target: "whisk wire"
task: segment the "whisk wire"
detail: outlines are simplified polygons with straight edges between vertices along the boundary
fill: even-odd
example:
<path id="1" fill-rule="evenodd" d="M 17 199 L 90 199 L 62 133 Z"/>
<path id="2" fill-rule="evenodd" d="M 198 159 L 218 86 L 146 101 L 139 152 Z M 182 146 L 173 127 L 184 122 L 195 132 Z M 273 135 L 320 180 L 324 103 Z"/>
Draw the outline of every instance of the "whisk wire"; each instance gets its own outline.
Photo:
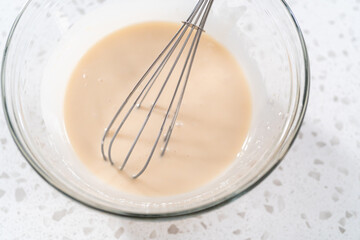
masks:
<path id="1" fill-rule="evenodd" d="M 189 40 L 192 35 L 194 28 L 194 26 L 191 26 L 191 29 L 182 46 L 165 80 L 153 104 L 152 105 L 150 110 L 142 126 L 131 147 L 120 169 L 123 170 L 131 155 L 136 145 L 146 126 L 166 86 L 168 82 L 174 71 L 177 64 L 180 59 Z M 151 159 L 158 142 L 169 114 L 171 107 L 176 95 L 178 87 L 181 82 L 184 70 L 181 75 L 176 88 L 174 94 L 167 112 L 164 118 L 163 124 L 162 124 L 157 138 L 153 146 L 149 156 L 144 166 L 145 167 L 144 172 L 148 164 Z M 200 16 L 205 9 L 205 5 L 203 5 L 198 16 L 195 21 L 195 25 L 198 23 Z M 173 51 L 177 46 L 182 38 L 182 35 L 178 40 L 174 46 Z M 142 170 L 137 174 L 132 177 L 136 178 L 141 175 L 143 171 Z M 183 33 L 186 33 L 187 29 L 189 26 L 188 24 Z M 188 61 L 188 59 L 184 65 L 185 69 Z M 189 57 L 192 50 L 192 48 L 189 53 Z M 154 78 L 153 83 L 157 80 Z M 170 55 L 171 57 L 173 50 Z M 200 31 L 202 30 L 197 30 Z"/>
<path id="2" fill-rule="evenodd" d="M 170 70 L 163 83 L 145 119 L 120 168 L 120 171 L 124 169 L 134 149 L 146 126 L 166 86 L 174 71 L 176 66 L 180 59 L 195 29 L 196 33 L 193 39 L 178 81 L 157 136 L 153 145 L 150 153 L 143 167 L 133 178 L 137 178 L 142 175 L 148 166 L 158 144 L 160 138 L 170 114 L 172 108 L 185 75 L 185 80 L 178 101 L 177 106 L 164 140 L 165 143 L 160 155 L 163 156 L 166 150 L 180 110 L 181 105 L 192 67 L 203 29 L 211 7 L 214 0 L 199 0 L 193 11 L 189 17 L 164 49 L 141 78 L 136 84 L 116 113 L 106 129 L 101 142 L 101 152 L 105 161 L 109 160 L 112 166 L 114 163 L 111 155 L 114 142 L 126 121 L 136 106 L 140 107 L 159 76 L 185 35 L 189 28 L 191 28 L 181 47 Z M 142 83 L 152 70 L 158 63 L 163 56 L 164 58 L 159 65 L 153 74 L 147 82 L 127 112 L 117 128 L 109 143 L 107 157 L 105 154 L 105 140 L 111 128 L 130 99 Z M 198 23 L 200 19 L 200 25 Z"/>
<path id="3" fill-rule="evenodd" d="M 112 152 L 112 147 L 115 140 L 124 124 L 130 115 L 132 111 L 137 104 L 139 108 L 138 102 L 141 97 L 151 82 L 154 83 L 178 45 L 183 36 L 187 32 L 188 25 L 184 24 L 180 29 L 175 35 L 170 42 L 165 48 L 143 76 L 138 82 L 133 89 L 117 112 L 109 125 L 106 130 L 102 140 L 101 150 L 102 150 L 103 157 L 106 161 L 106 156 L 104 152 L 104 145 L 105 139 L 109 131 L 121 112 L 137 89 L 141 84 L 157 63 L 175 40 L 175 43 L 164 59 L 154 73 L 143 89 L 140 94 L 136 99 L 131 107 L 126 114 L 123 120 L 118 127 L 115 132 L 109 144 L 108 151 L 108 158 L 111 164 L 114 165 L 111 154 Z M 195 8 L 193 12 L 187 20 L 192 21 L 201 6 L 200 1 Z M 125 167 L 128 158 L 127 157 L 120 169 L 121 171 Z"/>

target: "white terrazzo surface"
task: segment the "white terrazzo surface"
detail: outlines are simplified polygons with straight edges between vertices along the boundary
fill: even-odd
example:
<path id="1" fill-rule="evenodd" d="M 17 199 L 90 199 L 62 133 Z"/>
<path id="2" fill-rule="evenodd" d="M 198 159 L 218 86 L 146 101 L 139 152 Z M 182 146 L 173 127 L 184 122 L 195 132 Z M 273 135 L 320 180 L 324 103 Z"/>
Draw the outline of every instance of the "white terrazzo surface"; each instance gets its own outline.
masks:
<path id="1" fill-rule="evenodd" d="M 304 32 L 308 45 L 312 70 L 312 85 L 310 103 L 305 121 L 298 139 L 282 164 L 262 184 L 245 196 L 220 209 L 198 216 L 179 220 L 161 221 L 146 221 L 132 220 L 102 213 L 83 206 L 62 195 L 42 180 L 32 169 L 19 153 L 10 136 L 2 112 L 0 119 L 0 239 L 37 239 L 128 239 L 191 239 L 298 240 L 341 239 L 360 240 L 360 51 L 360 0 L 289 0 L 289 4 L 295 13 Z M 13 21 L 25 0 L 0 0 L 0 46 L 1 56 L 6 37 Z"/>

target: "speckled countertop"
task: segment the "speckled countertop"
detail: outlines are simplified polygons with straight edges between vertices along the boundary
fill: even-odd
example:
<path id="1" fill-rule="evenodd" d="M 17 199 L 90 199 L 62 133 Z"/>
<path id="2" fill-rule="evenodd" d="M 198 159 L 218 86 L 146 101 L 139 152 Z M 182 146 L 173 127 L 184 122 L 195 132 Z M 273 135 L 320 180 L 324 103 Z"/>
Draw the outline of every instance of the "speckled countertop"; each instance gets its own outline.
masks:
<path id="1" fill-rule="evenodd" d="M 62 195 L 42 180 L 32 169 L 20 154 L 10 136 L 2 112 L 0 119 L 0 239 L 37 239 L 57 239 L 61 240 L 78 239 L 189 239 L 299 240 L 340 239 L 360 240 L 360 51 L 360 0 L 288 0 L 289 4 L 293 10 L 303 30 L 308 46 L 312 71 L 312 85 L 309 108 L 299 137 L 284 161 L 269 177 L 250 193 L 226 206 L 205 214 L 180 220 L 160 221 L 146 221 L 132 220 L 102 213 L 83 206 Z M 0 0 L 0 47 L 1 55 L 9 29 L 25 0 Z"/>

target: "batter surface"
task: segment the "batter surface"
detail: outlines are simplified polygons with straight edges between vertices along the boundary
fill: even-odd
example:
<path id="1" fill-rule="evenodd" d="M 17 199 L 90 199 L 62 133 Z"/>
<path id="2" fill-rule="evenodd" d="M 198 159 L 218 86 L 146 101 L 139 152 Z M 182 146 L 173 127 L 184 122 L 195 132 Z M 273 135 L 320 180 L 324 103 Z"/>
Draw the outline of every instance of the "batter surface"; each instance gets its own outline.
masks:
<path id="1" fill-rule="evenodd" d="M 206 34 L 202 36 L 188 84 L 178 120 L 165 155 L 160 157 L 160 149 L 163 144 L 161 139 L 146 172 L 135 180 L 130 177 L 141 169 L 148 156 L 173 93 L 172 87 L 176 84 L 181 68 L 174 71 L 175 81 L 169 83 L 169 90 L 164 92 L 149 124 L 133 153 L 124 171 L 119 171 L 103 160 L 100 149 L 100 143 L 105 129 L 117 110 L 136 83 L 179 28 L 177 24 L 154 22 L 134 25 L 120 30 L 108 36 L 90 49 L 83 57 L 76 67 L 68 84 L 64 106 L 64 121 L 69 139 L 77 155 L 90 171 L 103 181 L 126 193 L 148 196 L 167 196 L 189 192 L 207 184 L 224 172 L 235 159 L 247 135 L 251 120 L 251 96 L 247 82 L 235 59 L 222 45 Z M 158 90 L 154 90 L 146 99 L 142 107 L 136 110 L 116 139 L 113 149 L 113 158 L 118 167 L 122 162 L 140 128 Z M 115 132 L 111 130 L 110 137 Z M 168 67 L 164 72 L 169 72 Z"/>

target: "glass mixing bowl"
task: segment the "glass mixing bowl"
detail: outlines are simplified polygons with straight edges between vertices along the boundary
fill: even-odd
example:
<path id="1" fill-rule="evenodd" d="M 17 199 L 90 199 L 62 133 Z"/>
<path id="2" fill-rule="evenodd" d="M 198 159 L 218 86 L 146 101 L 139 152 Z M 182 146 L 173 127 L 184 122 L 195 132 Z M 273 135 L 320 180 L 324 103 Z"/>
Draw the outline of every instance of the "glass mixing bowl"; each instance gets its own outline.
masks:
<path id="1" fill-rule="evenodd" d="M 161 197 L 153 198 L 129 196 L 106 185 L 91 175 L 76 157 L 70 154 L 71 148 L 65 134 L 62 120 L 48 113 L 43 103 L 47 101 L 43 84 L 51 85 L 51 78 L 44 78 L 48 64 L 57 64 L 52 60 L 59 46 L 81 22 L 89 21 L 87 32 L 95 33 L 94 29 L 106 28 L 111 25 L 119 28 L 125 25 L 146 21 L 174 21 L 179 23 L 187 17 L 195 4 L 195 0 L 170 1 L 166 0 L 93 0 L 83 1 L 61 0 L 32 0 L 27 3 L 13 25 L 5 50 L 1 77 L 3 105 L 9 128 L 18 147 L 31 166 L 50 184 L 61 192 L 82 203 L 100 210 L 121 215 L 140 217 L 161 217 L 185 215 L 218 206 L 244 194 L 267 176 L 284 157 L 296 137 L 305 113 L 309 94 L 309 65 L 306 47 L 299 27 L 291 11 L 285 2 L 280 0 L 254 0 L 250 1 L 222 0 L 215 0 L 206 27 L 206 31 L 230 50 L 241 65 L 249 81 L 253 97 L 253 119 L 247 139 L 243 146 L 239 148 L 239 153 L 233 165 L 220 177 L 202 188 L 189 193 L 171 197 Z M 63 89 L 58 89 L 59 100 L 53 107 L 62 109 L 61 96 Z M 72 43 L 82 45 L 75 38 Z"/>

